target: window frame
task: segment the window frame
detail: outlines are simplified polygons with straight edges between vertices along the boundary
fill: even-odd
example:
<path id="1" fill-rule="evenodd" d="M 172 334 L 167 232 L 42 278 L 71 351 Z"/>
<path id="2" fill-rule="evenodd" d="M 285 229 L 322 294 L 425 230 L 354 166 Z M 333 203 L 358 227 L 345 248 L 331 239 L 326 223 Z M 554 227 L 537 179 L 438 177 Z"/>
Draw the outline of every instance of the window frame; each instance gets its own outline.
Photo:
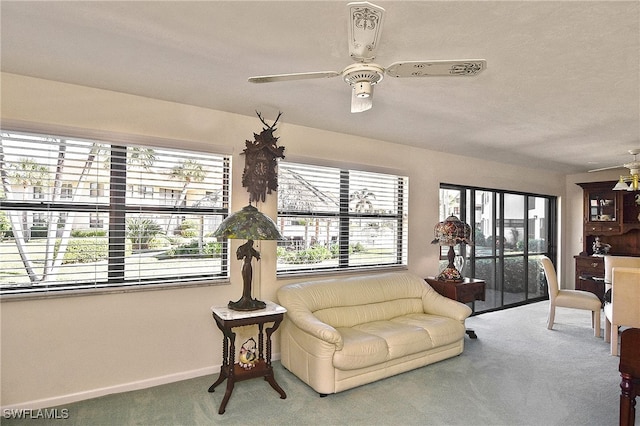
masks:
<path id="1" fill-rule="evenodd" d="M 125 253 L 124 229 L 127 218 L 126 213 L 162 213 L 172 215 L 193 215 L 216 217 L 221 221 L 229 215 L 229 200 L 231 184 L 231 157 L 230 153 L 206 152 L 194 149 L 177 149 L 162 143 L 154 143 L 154 139 L 116 135 L 112 138 L 101 135 L 86 135 L 81 131 L 32 130 L 19 127 L 3 126 L 0 130 L 3 138 L 8 134 L 46 138 L 61 141 L 75 140 L 110 146 L 109 182 L 111 195 L 107 204 L 96 199 L 105 194 L 103 184 L 91 182 L 87 187 L 88 197 L 81 203 L 70 203 L 69 199 L 74 190 L 73 184 L 62 180 L 59 184 L 58 200 L 10 200 L 3 196 L 4 191 L 0 191 L 0 213 L 6 210 L 22 212 L 36 216 L 58 211 L 62 224 L 70 212 L 87 214 L 89 228 L 104 228 L 103 217 L 119 217 L 116 223 L 109 221 L 108 246 L 108 261 L 110 265 L 115 257 L 122 258 Z M 131 204 L 126 203 L 127 197 L 126 190 L 127 148 L 145 148 L 186 153 L 194 157 L 204 155 L 222 164 L 221 175 L 217 179 L 222 188 L 222 199 L 220 207 L 204 206 L 198 207 Z M 220 272 L 185 277 L 177 275 L 158 278 L 148 278 L 137 276 L 132 279 L 125 278 L 123 265 L 110 266 L 106 280 L 93 279 L 82 282 L 57 282 L 18 284 L 13 287 L 9 284 L 0 286 L 0 300 L 8 300 L 32 297 L 65 297 L 70 294 L 101 293 L 148 290 L 158 288 L 190 287 L 204 285 L 216 285 L 229 282 L 228 241 L 221 241 Z M 171 145 L 184 146 L 185 142 Z M 94 224 L 93 218 L 98 218 L 98 223 Z M 114 196 L 115 191 L 123 195 Z"/>
<path id="2" fill-rule="evenodd" d="M 337 198 L 338 204 L 336 211 L 318 211 L 308 210 L 304 211 L 281 208 L 280 203 L 281 187 L 278 192 L 278 205 L 277 209 L 278 219 L 307 218 L 326 218 L 337 220 L 337 230 L 338 258 L 337 265 L 319 266 L 280 269 L 280 261 L 277 262 L 276 273 L 278 277 L 285 277 L 300 274 L 313 274 L 344 273 L 370 270 L 395 269 L 399 268 L 406 269 L 408 265 L 408 227 L 409 177 L 395 174 L 368 170 L 364 168 L 329 166 L 300 161 L 284 161 L 280 160 L 277 179 L 281 182 L 280 170 L 290 164 L 318 170 L 322 169 L 335 171 L 339 173 L 339 188 L 336 193 L 330 194 Z M 355 219 L 378 219 L 386 221 L 391 220 L 396 223 L 395 254 L 395 261 L 376 264 L 371 263 L 353 264 L 350 260 L 350 222 Z M 349 189 L 351 174 L 357 173 L 387 176 L 397 180 L 397 199 L 394 212 L 385 214 L 350 210 L 351 196 Z"/>

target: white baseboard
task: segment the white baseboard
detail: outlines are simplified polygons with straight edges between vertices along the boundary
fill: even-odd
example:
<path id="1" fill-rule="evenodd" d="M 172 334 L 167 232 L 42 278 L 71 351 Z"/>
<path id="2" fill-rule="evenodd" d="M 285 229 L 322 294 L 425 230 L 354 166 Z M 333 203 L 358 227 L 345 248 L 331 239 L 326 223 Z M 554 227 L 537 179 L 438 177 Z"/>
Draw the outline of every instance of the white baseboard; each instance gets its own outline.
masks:
<path id="1" fill-rule="evenodd" d="M 6 412 L 12 410 L 26 410 L 33 409 L 35 410 L 59 406 L 111 394 L 138 390 L 185 380 L 196 378 L 201 376 L 218 374 L 220 372 L 221 364 L 208 367 L 166 375 L 133 382 L 126 383 L 69 394 L 14 404 L 0 407 L 0 417 Z M 280 352 L 272 355 L 272 361 L 276 361 L 280 359 Z"/>
<path id="2" fill-rule="evenodd" d="M 220 372 L 220 365 L 188 371 L 132 382 L 80 392 L 36 400 L 0 407 L 1 413 L 11 410 L 17 410 L 40 409 L 59 406 L 88 399 L 95 398 L 111 394 L 138 390 L 203 376 L 216 374 Z"/>

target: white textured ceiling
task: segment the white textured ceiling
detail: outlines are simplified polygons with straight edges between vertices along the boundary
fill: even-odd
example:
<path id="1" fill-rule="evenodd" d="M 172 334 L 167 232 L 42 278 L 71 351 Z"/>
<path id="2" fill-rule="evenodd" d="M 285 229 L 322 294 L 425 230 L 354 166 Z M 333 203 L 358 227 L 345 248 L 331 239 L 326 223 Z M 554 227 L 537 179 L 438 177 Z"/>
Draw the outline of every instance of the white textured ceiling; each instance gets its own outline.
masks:
<path id="1" fill-rule="evenodd" d="M 475 78 L 386 78 L 376 87 L 373 110 L 358 114 L 350 114 L 350 89 L 340 78 L 259 84 L 247 83 L 248 76 L 280 73 L 340 70 L 351 63 L 347 50 L 347 1 L 222 1 L 34 2 L 1 0 L 1 71 L 94 87 L 254 116 L 257 109 L 268 113 L 282 111 L 285 122 L 447 152 L 571 173 L 620 164 L 632 159 L 627 150 L 640 147 L 640 1 L 372 1 L 387 10 L 376 62 L 385 67 L 395 61 L 482 58 L 487 60 L 487 69 Z"/>

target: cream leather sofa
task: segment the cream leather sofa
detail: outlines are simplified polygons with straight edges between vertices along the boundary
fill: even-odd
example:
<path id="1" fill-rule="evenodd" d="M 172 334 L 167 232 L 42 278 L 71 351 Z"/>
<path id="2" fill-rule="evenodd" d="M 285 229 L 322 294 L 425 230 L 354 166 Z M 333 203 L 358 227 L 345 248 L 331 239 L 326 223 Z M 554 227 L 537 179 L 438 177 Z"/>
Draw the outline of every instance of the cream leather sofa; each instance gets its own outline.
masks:
<path id="1" fill-rule="evenodd" d="M 470 307 L 439 295 L 419 276 L 406 272 L 394 272 L 371 275 L 319 280 L 286 285 L 277 291 L 278 302 L 288 310 L 280 329 L 282 365 L 323 396 L 339 392 L 458 355 L 464 350 L 465 320 L 471 313 Z"/>

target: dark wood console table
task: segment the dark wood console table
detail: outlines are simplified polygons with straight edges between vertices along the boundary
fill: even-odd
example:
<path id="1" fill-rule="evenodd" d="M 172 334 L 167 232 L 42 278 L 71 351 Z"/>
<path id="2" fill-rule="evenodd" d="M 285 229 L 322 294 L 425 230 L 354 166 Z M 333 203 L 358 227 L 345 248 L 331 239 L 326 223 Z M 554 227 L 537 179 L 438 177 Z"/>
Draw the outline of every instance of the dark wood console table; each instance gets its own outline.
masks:
<path id="1" fill-rule="evenodd" d="M 283 319 L 286 309 L 272 302 L 266 302 L 266 308 L 254 311 L 235 311 L 226 307 L 210 307 L 216 324 L 223 334 L 223 361 L 219 376 L 215 382 L 209 387 L 208 392 L 214 392 L 215 387 L 227 379 L 226 391 L 220 406 L 218 413 L 223 414 L 236 382 L 254 378 L 263 377 L 280 395 L 280 399 L 286 399 L 286 394 L 275 380 L 271 363 L 271 353 L 272 349 L 271 336 L 278 327 Z M 235 360 L 235 335 L 232 328 L 247 325 L 258 325 L 259 330 L 257 347 L 258 351 L 258 358 L 253 368 L 247 369 L 240 366 Z M 264 348 L 264 331 L 266 331 L 266 358 Z M 264 329 L 265 323 L 273 323 L 272 327 Z"/>
<path id="2" fill-rule="evenodd" d="M 486 284 L 484 280 L 472 278 L 464 278 L 463 282 L 442 281 L 438 280 L 434 277 L 428 277 L 424 280 L 440 294 L 446 297 L 462 303 L 470 303 L 474 304 L 476 300 L 485 300 L 485 296 Z M 473 339 L 477 338 L 475 331 L 467 328 L 466 333 Z"/>
<path id="3" fill-rule="evenodd" d="M 574 256 L 575 262 L 575 289 L 590 292 L 599 297 L 602 303 L 604 300 L 605 289 L 604 280 L 604 257 L 592 256 Z"/>

